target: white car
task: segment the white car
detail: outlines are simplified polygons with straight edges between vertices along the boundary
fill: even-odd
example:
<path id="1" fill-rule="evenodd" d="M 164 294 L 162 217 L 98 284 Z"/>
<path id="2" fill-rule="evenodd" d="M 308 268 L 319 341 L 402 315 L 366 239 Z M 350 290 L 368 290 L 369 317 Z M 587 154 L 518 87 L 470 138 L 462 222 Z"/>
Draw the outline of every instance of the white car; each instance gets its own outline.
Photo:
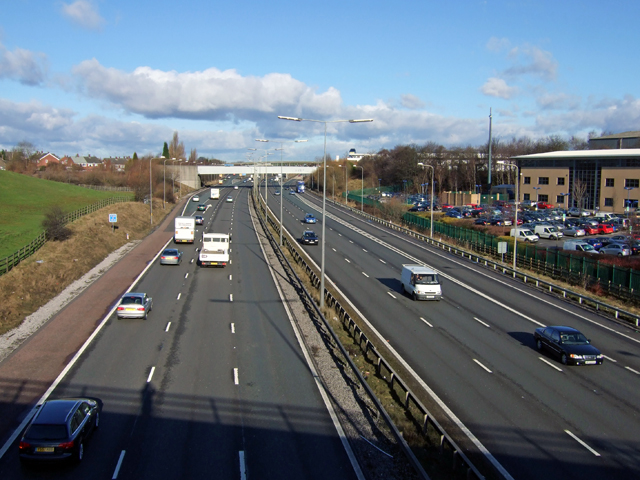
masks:
<path id="1" fill-rule="evenodd" d="M 235 190 L 238 190 L 238 186 L 236 184 L 234 187 Z"/>
<path id="2" fill-rule="evenodd" d="M 226 199 L 226 202 L 231 203 L 233 202 L 233 198 L 232 196 L 228 196 Z"/>
<path id="3" fill-rule="evenodd" d="M 192 202 L 199 202 L 199 196 L 195 195 L 192 198 Z"/>

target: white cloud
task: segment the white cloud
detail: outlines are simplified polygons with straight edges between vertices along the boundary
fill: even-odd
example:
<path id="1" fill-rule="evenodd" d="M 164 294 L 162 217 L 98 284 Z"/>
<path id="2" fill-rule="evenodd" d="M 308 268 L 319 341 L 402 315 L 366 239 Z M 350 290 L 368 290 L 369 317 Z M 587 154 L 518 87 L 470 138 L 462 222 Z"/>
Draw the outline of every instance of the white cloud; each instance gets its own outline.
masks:
<path id="1" fill-rule="evenodd" d="M 581 100 L 579 96 L 562 93 L 546 93 L 536 98 L 536 103 L 544 110 L 575 110 L 579 108 L 581 104 Z"/>
<path id="2" fill-rule="evenodd" d="M 510 51 L 508 57 L 513 61 L 517 63 L 503 72 L 511 76 L 531 75 L 539 77 L 544 80 L 551 81 L 556 79 L 558 64 L 551 53 L 532 46 L 526 45 L 522 47 L 515 47 Z"/>
<path id="3" fill-rule="evenodd" d="M 47 69 L 47 60 L 45 55 L 41 53 L 36 53 L 19 48 L 12 51 L 8 50 L 0 43 L 0 78 L 16 80 L 25 85 L 39 85 L 45 80 Z"/>
<path id="4" fill-rule="evenodd" d="M 83 28 L 91 30 L 99 30 L 104 23 L 104 20 L 99 13 L 96 5 L 92 1 L 86 0 L 77 0 L 74 2 L 69 4 L 65 3 L 62 4 L 62 11 L 63 15 L 76 24 Z"/>
<path id="5" fill-rule="evenodd" d="M 401 105 L 406 108 L 411 109 L 417 109 L 424 108 L 425 104 L 420 98 L 414 95 L 410 94 L 402 94 L 401 97 Z"/>
<path id="6" fill-rule="evenodd" d="M 509 99 L 516 95 L 518 91 L 517 87 L 512 87 L 507 85 L 506 81 L 500 78 L 494 77 L 490 77 L 485 83 L 480 89 L 480 90 L 484 95 L 496 97 L 498 98 Z"/>

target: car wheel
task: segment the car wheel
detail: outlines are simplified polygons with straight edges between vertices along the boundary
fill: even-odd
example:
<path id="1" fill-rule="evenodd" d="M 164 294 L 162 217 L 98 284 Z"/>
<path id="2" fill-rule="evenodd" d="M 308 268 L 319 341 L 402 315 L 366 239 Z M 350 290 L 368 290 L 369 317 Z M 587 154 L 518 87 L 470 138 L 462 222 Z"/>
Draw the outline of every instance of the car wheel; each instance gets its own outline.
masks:
<path id="1" fill-rule="evenodd" d="M 568 363 L 568 358 L 566 353 L 564 351 L 561 356 L 561 360 L 562 364 L 567 365 Z"/>
<path id="2" fill-rule="evenodd" d="M 148 312 L 145 311 L 145 313 L 143 319 L 146 320 L 147 320 L 148 316 Z"/>
<path id="3" fill-rule="evenodd" d="M 618 257 L 622 257 L 623 255 L 624 254 L 620 253 L 619 252 Z"/>
<path id="4" fill-rule="evenodd" d="M 84 454 L 84 443 L 81 439 L 80 441 L 75 454 L 75 461 L 78 463 L 82 462 Z"/>
<path id="5" fill-rule="evenodd" d="M 412 299 L 413 301 L 417 301 L 417 296 L 415 292 L 413 292 L 412 295 Z"/>
<path id="6" fill-rule="evenodd" d="M 538 339 L 536 342 L 536 346 L 538 351 L 542 351 L 543 347 L 541 340 Z"/>

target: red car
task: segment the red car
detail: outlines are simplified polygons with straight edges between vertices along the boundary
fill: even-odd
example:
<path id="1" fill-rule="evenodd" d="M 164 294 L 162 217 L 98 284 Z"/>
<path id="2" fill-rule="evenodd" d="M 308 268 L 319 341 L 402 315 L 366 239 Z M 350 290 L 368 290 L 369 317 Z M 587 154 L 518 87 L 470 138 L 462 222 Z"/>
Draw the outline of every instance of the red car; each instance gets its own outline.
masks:
<path id="1" fill-rule="evenodd" d="M 613 228 L 611 225 L 607 224 L 599 224 L 597 227 L 598 232 L 596 233 L 601 234 L 609 234 L 614 232 Z"/>
<path id="2" fill-rule="evenodd" d="M 597 226 L 591 225 L 586 225 L 582 228 L 584 228 L 586 234 L 589 235 L 595 235 L 599 234 L 599 230 Z"/>
<path id="3" fill-rule="evenodd" d="M 537 201 L 537 208 L 540 209 L 553 209 L 554 207 L 554 206 L 543 201 L 539 201 L 538 203 Z"/>

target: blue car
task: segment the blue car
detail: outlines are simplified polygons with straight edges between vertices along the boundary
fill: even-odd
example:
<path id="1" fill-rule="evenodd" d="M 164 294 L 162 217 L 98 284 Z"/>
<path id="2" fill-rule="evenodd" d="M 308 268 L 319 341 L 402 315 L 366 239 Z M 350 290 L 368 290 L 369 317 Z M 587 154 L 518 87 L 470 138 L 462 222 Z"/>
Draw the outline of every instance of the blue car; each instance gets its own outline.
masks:
<path id="1" fill-rule="evenodd" d="M 598 252 L 603 245 L 601 241 L 595 238 L 586 238 L 583 240 L 581 240 L 593 246 L 593 248 Z"/>
<path id="2" fill-rule="evenodd" d="M 313 214 L 311 214 L 307 213 L 304 218 L 304 223 L 310 224 L 314 224 L 317 223 L 317 220 Z"/>

